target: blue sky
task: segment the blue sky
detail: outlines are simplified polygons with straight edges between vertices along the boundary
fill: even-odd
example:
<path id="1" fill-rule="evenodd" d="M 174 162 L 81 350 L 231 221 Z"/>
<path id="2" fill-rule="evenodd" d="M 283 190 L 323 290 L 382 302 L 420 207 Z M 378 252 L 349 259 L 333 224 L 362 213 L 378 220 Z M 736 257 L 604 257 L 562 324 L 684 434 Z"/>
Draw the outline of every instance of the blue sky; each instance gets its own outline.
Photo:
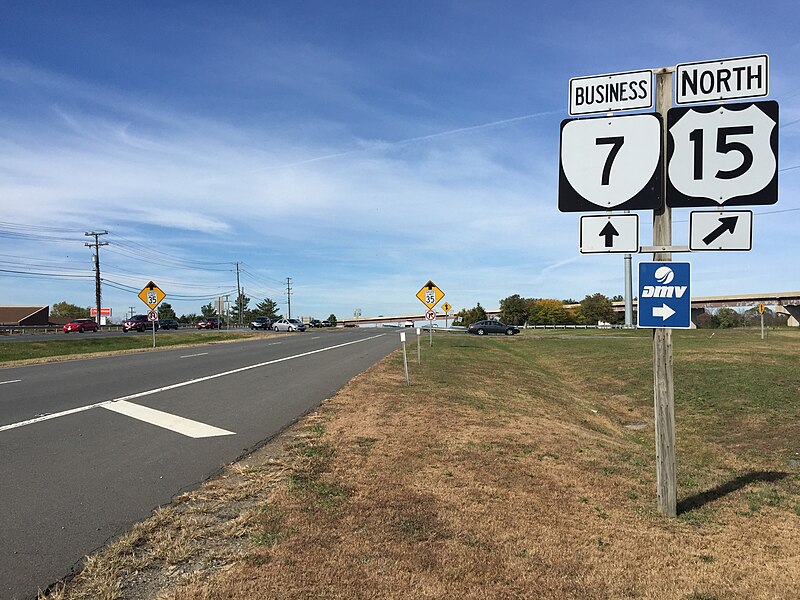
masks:
<path id="1" fill-rule="evenodd" d="M 800 290 L 796 228 L 800 209 L 800 123 L 800 22 L 794 2 L 688 2 L 619 4 L 503 2 L 322 2 L 7 3 L 0 33 L 0 304 L 50 304 L 64 300 L 84 306 L 94 305 L 94 281 L 86 231 L 109 230 L 100 253 L 104 301 L 118 318 L 145 307 L 134 294 L 151 279 L 160 285 L 179 314 L 195 312 L 213 296 L 236 289 L 235 262 L 241 262 L 244 291 L 255 302 L 269 296 L 285 307 L 286 277 L 292 277 L 292 314 L 317 317 L 406 313 L 423 309 L 414 293 L 431 278 L 454 307 L 495 306 L 507 295 L 580 299 L 590 293 L 623 294 L 623 257 L 578 254 L 578 213 L 560 213 L 557 207 L 559 124 L 566 117 L 569 77 L 670 66 L 683 62 L 767 53 L 770 57 L 770 97 L 781 104 L 779 203 L 755 208 L 753 251 L 674 255 L 693 264 L 693 296 Z M 688 243 L 688 209 L 674 210 L 674 242 Z M 651 242 L 650 216 L 642 211 L 642 244 Z"/>

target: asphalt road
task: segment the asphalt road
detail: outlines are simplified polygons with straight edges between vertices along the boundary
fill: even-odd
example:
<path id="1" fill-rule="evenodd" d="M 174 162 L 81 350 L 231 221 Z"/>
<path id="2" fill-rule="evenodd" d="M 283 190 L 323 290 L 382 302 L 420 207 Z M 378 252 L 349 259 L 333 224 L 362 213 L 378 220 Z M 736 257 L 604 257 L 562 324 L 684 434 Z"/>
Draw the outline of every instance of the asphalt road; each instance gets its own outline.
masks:
<path id="1" fill-rule="evenodd" d="M 13 368 L 0 368 L 0 598 L 17 600 L 37 597 L 35 593 L 69 574 L 75 563 L 181 492 L 194 487 L 224 466 L 267 440 L 341 388 L 346 382 L 399 346 L 396 332 L 354 329 L 291 334 L 243 342 L 192 347 Z"/>

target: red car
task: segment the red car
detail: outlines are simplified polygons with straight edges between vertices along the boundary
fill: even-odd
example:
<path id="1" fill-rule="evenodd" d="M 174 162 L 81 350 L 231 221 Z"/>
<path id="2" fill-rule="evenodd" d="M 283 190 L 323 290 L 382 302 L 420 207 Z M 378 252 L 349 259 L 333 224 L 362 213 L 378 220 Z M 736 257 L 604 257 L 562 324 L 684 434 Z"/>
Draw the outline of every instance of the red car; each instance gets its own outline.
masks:
<path id="1" fill-rule="evenodd" d="M 200 320 L 197 325 L 198 329 L 218 329 L 226 324 L 224 320 L 220 320 L 219 318 L 215 317 L 208 317 Z"/>
<path id="2" fill-rule="evenodd" d="M 81 333 L 88 330 L 94 332 L 98 331 L 98 324 L 92 319 L 74 319 L 63 326 L 63 332 L 68 333 L 74 331 Z"/>

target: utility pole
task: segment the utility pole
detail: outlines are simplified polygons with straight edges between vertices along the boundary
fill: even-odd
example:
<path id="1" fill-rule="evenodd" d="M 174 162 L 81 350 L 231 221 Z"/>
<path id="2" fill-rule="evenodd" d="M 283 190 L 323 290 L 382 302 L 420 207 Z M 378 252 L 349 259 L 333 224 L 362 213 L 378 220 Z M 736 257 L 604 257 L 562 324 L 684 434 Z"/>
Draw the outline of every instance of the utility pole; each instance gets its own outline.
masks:
<path id="1" fill-rule="evenodd" d="M 287 295 L 288 317 L 290 320 L 291 316 L 291 278 L 287 276 Z"/>
<path id="2" fill-rule="evenodd" d="M 236 267 L 237 285 L 237 298 L 238 316 L 237 318 L 239 327 L 242 325 L 242 291 L 240 285 L 240 270 L 239 266 L 240 264 L 238 261 L 234 263 Z"/>
<path id="3" fill-rule="evenodd" d="M 100 246 L 108 245 L 108 242 L 99 242 L 99 236 L 108 234 L 107 230 L 100 232 L 85 232 L 85 236 L 92 236 L 96 239 L 94 243 L 85 243 L 85 246 L 94 248 L 94 260 L 95 280 L 96 288 L 95 292 L 96 300 L 96 321 L 99 327 L 101 320 L 101 279 L 100 272 L 99 249 Z"/>

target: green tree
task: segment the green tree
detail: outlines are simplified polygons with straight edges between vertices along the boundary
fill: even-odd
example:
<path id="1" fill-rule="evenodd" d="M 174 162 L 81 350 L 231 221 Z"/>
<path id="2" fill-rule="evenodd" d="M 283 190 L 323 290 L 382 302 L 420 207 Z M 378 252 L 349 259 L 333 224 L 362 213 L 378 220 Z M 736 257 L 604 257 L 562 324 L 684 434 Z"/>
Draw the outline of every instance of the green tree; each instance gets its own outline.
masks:
<path id="1" fill-rule="evenodd" d="M 731 328 L 741 326 L 743 322 L 743 318 L 735 309 L 727 308 L 720 308 L 717 312 L 715 316 L 717 320 L 719 328 Z"/>
<path id="2" fill-rule="evenodd" d="M 517 293 L 504 299 L 500 300 L 500 320 L 506 324 L 517 325 L 521 325 L 526 322 L 528 315 L 528 302 Z"/>
<path id="3" fill-rule="evenodd" d="M 277 317 L 278 313 L 278 307 L 277 303 L 269 298 L 265 298 L 263 301 L 258 303 L 252 312 L 254 317 L 257 316 L 261 316 L 273 319 Z"/>
<path id="4" fill-rule="evenodd" d="M 327 320 L 330 322 L 331 326 L 334 326 L 334 328 L 337 324 L 337 319 L 334 313 L 330 314 Z"/>
<path id="5" fill-rule="evenodd" d="M 53 304 L 50 310 L 50 315 L 55 317 L 74 318 L 83 318 L 88 317 L 90 312 L 88 308 L 83 308 L 65 301 L 61 301 Z"/>
<path id="6" fill-rule="evenodd" d="M 248 306 L 251 299 L 244 294 L 241 294 L 232 305 L 231 310 L 231 320 L 237 323 L 241 323 L 245 321 L 250 311 L 248 311 Z M 241 307 L 238 305 L 241 299 Z"/>
<path id="7" fill-rule="evenodd" d="M 170 303 L 162 302 L 157 308 L 160 319 L 177 319 L 176 314 Z"/>
<path id="8" fill-rule="evenodd" d="M 196 324 L 199 319 L 198 314 L 191 313 L 186 315 L 182 315 L 178 320 L 182 323 L 188 324 L 192 324 L 192 325 Z"/>
<path id="9" fill-rule="evenodd" d="M 579 319 L 586 324 L 596 324 L 600 321 L 606 322 L 610 322 L 614 313 L 612 304 L 608 297 L 600 293 L 588 295 L 580 302 L 580 308 Z"/>
<path id="10" fill-rule="evenodd" d="M 201 306 L 201 315 L 204 317 L 209 317 L 216 316 L 216 311 L 211 302 L 206 305 Z"/>
<path id="11" fill-rule="evenodd" d="M 707 312 L 699 313 L 695 319 L 696 328 L 700 329 L 715 329 L 719 327 L 719 324 L 715 316 Z"/>
<path id="12" fill-rule="evenodd" d="M 528 318 L 529 323 L 540 325 L 566 324 L 567 320 L 567 310 L 561 300 L 551 299 L 540 299 L 532 302 L 529 307 Z"/>
<path id="13" fill-rule="evenodd" d="M 487 319 L 487 314 L 484 308 L 478 302 L 475 308 L 469 309 L 463 309 L 457 313 L 456 317 L 460 324 L 467 326 L 478 321 L 485 320 Z"/>

